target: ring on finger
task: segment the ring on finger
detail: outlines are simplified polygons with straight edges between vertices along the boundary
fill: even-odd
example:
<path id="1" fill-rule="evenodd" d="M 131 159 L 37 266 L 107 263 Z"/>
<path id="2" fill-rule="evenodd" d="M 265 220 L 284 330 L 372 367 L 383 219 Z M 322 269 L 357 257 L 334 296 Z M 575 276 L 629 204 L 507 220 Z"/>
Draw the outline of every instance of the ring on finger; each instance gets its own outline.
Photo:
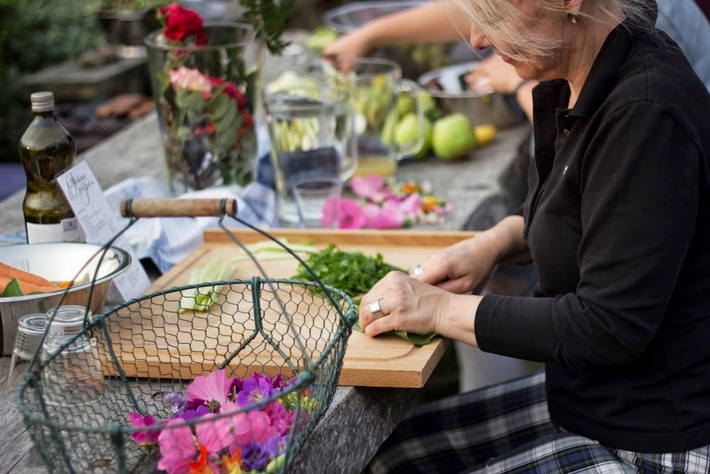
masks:
<path id="1" fill-rule="evenodd" d="M 385 315 L 381 307 L 381 303 L 382 299 L 381 298 L 369 304 L 369 309 L 372 315 L 377 319 Z"/>
<path id="2" fill-rule="evenodd" d="M 416 265 L 413 270 L 413 275 L 418 276 L 423 274 L 424 272 L 424 268 L 420 265 Z"/>

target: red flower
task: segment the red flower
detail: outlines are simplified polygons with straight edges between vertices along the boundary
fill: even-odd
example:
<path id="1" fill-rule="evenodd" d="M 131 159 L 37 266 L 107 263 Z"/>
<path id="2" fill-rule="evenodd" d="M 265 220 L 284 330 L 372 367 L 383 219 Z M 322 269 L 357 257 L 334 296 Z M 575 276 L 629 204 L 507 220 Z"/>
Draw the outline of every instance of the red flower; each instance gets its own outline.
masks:
<path id="1" fill-rule="evenodd" d="M 217 77 L 209 77 L 209 80 L 213 88 L 218 87 L 223 87 L 224 92 L 237 103 L 238 109 L 243 109 L 247 105 L 246 100 L 243 94 L 239 89 L 233 82 L 229 82 Z"/>
<path id="2" fill-rule="evenodd" d="M 194 11 L 185 8 L 176 3 L 172 3 L 164 7 L 160 7 L 159 12 L 164 21 L 164 34 L 170 41 L 184 42 L 193 35 L 195 45 L 201 45 L 207 43 L 207 36 L 203 27 L 203 19 Z"/>

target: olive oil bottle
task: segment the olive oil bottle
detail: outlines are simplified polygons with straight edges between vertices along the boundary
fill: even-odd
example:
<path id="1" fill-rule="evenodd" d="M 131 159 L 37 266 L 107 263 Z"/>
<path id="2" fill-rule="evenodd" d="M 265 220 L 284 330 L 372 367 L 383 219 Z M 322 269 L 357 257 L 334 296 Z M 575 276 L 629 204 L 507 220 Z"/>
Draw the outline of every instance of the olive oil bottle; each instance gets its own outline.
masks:
<path id="1" fill-rule="evenodd" d="M 21 138 L 19 144 L 19 153 L 27 178 L 27 187 L 23 205 L 24 218 L 28 243 L 75 241 L 82 241 L 82 233 L 73 212 L 56 180 L 58 175 L 73 164 L 76 156 L 76 142 L 66 129 L 56 118 L 53 93 L 44 91 L 31 94 L 31 106 L 35 117 Z"/>

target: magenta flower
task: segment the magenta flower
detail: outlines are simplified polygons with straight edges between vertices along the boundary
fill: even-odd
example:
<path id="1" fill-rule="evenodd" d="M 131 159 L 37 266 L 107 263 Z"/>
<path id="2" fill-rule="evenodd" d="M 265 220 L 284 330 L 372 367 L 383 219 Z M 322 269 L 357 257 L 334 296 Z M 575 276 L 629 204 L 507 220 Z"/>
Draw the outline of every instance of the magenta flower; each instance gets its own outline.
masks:
<path id="1" fill-rule="evenodd" d="M 335 227 L 336 223 L 339 223 L 339 219 L 341 204 L 341 199 L 336 197 L 331 197 L 326 199 L 323 206 L 323 215 L 321 223 L 322 227 L 327 228 L 331 228 Z"/>
<path id="2" fill-rule="evenodd" d="M 367 176 L 357 176 L 352 178 L 350 182 L 350 186 L 352 190 L 357 196 L 371 200 L 371 201 L 380 202 L 385 196 L 384 190 L 386 182 L 383 178 L 377 175 L 369 175 Z"/>
<path id="3" fill-rule="evenodd" d="M 216 416 L 208 413 L 196 426 L 194 435 L 190 426 L 178 426 L 172 427 L 171 425 L 184 423 L 179 419 L 171 420 L 165 426 L 159 437 L 159 442 L 161 457 L 157 467 L 171 474 L 184 474 L 200 472 L 219 472 L 218 464 L 220 451 L 226 448 L 233 443 L 232 426 L 228 419 L 217 419 L 208 422 L 207 418 Z"/>
<path id="4" fill-rule="evenodd" d="M 287 435 L 291 428 L 295 416 L 295 412 L 288 412 L 281 402 L 275 401 L 265 406 L 262 411 L 267 414 L 270 420 L 270 424 L 280 435 Z"/>
<path id="5" fill-rule="evenodd" d="M 218 369 L 205 376 L 199 376 L 187 387 L 186 394 L 189 406 L 191 402 L 208 405 L 213 413 L 218 411 L 220 406 L 224 405 L 228 400 L 233 382 L 233 378 L 227 378 L 226 373 L 224 369 Z"/>
<path id="6" fill-rule="evenodd" d="M 346 199 L 340 199 L 339 228 L 342 229 L 359 229 L 365 227 L 366 222 L 366 218 L 358 202 L 352 199 Z"/>
<path id="7" fill-rule="evenodd" d="M 160 434 L 160 430 L 149 431 L 138 431 L 132 434 L 132 439 L 140 446 L 146 448 L 151 447 L 157 443 Z M 150 415 L 142 415 L 139 413 L 133 412 L 129 414 L 132 426 L 136 428 L 143 428 L 155 426 L 157 423 L 154 417 Z"/>
<path id="8" fill-rule="evenodd" d="M 243 412 L 239 413 L 232 418 L 234 425 L 234 441 L 237 445 L 242 447 L 255 443 L 263 443 L 269 438 L 275 435 L 279 434 L 276 428 L 271 425 L 271 421 L 268 415 L 261 411 L 254 411 L 250 412 Z"/>
<path id="9" fill-rule="evenodd" d="M 366 227 L 378 229 L 392 229 L 401 228 L 404 224 L 406 220 L 406 216 L 401 210 L 397 202 L 386 202 L 382 207 L 375 204 L 365 204 L 363 207 L 363 213 L 366 218 Z"/>

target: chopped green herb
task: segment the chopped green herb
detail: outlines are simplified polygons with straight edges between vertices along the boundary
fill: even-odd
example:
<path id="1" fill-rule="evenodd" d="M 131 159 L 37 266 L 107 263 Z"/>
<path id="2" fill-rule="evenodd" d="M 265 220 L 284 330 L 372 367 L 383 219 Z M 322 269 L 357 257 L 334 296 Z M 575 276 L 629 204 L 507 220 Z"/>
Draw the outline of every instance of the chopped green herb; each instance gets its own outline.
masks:
<path id="1" fill-rule="evenodd" d="M 331 243 L 328 247 L 317 253 L 311 253 L 305 262 L 325 285 L 331 286 L 345 292 L 359 303 L 359 297 L 371 289 L 374 284 L 389 272 L 395 270 L 404 272 L 406 270 L 384 262 L 383 256 L 379 253 L 374 257 L 368 256 L 359 251 L 348 252 L 340 249 Z M 295 278 L 308 281 L 314 280 L 313 276 L 300 263 Z"/>
<path id="2" fill-rule="evenodd" d="M 359 305 L 361 296 L 372 288 L 376 282 L 382 278 L 389 272 L 394 270 L 407 272 L 402 268 L 386 263 L 383 257 L 379 252 L 375 257 L 370 257 L 359 251 L 349 252 L 339 249 L 333 243 L 318 253 L 312 253 L 305 261 L 324 284 L 343 291 L 352 297 L 355 303 Z M 427 344 L 438 334 L 418 335 L 404 331 L 394 331 L 390 333 L 419 346 Z M 295 278 L 312 282 L 313 276 L 300 264 Z M 363 332 L 357 321 L 352 329 Z"/>

